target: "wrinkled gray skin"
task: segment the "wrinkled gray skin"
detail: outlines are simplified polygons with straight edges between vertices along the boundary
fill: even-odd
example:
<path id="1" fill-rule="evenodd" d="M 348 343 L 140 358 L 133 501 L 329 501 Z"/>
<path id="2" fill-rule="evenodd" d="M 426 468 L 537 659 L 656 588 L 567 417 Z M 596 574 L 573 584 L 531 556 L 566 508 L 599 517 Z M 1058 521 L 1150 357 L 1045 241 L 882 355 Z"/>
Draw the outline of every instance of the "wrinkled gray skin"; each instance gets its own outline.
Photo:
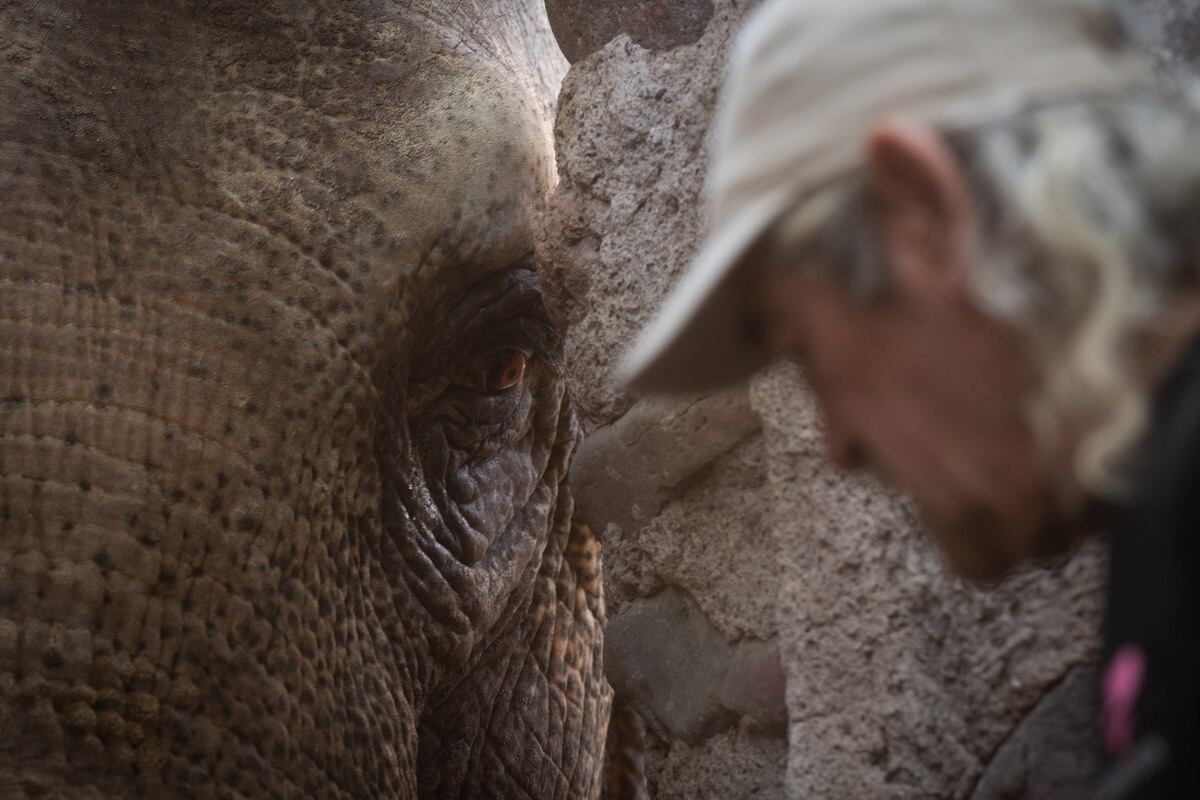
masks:
<path id="1" fill-rule="evenodd" d="M 584 528 L 574 528 L 563 476 L 577 436 L 530 254 L 530 214 L 553 181 L 545 98 L 556 77 L 537 2 L 301 2 L 129 2 L 0 2 L 0 608 L 0 797 L 595 797 L 610 693 L 600 673 L 599 549 Z M 490 385 L 481 370 L 520 351 L 531 354 L 524 377 L 508 389 Z"/>

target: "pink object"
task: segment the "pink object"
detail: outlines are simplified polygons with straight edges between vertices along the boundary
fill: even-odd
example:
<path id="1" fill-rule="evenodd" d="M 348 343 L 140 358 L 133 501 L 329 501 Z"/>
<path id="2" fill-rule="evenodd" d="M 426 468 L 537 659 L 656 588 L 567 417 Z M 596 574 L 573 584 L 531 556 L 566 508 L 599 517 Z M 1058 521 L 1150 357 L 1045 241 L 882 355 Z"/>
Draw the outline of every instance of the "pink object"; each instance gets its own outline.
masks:
<path id="1" fill-rule="evenodd" d="M 1113 655 L 1104 674 L 1103 685 L 1103 729 L 1106 747 L 1111 756 L 1117 756 L 1127 751 L 1134 741 L 1136 728 L 1135 713 L 1136 703 L 1143 684 L 1146 660 L 1143 650 L 1135 644 L 1123 644 Z"/>

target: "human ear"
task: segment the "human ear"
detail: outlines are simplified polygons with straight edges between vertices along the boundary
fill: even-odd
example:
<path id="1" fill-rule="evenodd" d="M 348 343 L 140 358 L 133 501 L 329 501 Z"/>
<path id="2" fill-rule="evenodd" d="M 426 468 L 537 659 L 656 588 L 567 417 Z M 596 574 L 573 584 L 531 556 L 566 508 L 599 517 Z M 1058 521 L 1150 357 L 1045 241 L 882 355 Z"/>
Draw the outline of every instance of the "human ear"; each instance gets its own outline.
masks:
<path id="1" fill-rule="evenodd" d="M 866 156 L 867 179 L 876 205 L 879 230 L 894 278 L 901 287 L 922 295 L 937 294 L 961 289 L 965 276 L 968 237 L 972 208 L 969 191 L 958 159 L 938 132 L 925 123 L 905 118 L 891 118 L 880 123 L 869 133 Z"/>

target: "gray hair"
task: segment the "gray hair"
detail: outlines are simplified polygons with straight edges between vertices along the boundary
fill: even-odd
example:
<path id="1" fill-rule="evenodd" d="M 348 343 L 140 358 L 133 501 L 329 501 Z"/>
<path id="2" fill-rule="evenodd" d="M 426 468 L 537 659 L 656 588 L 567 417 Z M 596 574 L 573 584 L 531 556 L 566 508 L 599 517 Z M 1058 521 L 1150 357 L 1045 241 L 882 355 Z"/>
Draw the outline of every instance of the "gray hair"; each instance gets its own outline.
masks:
<path id="1" fill-rule="evenodd" d="M 1012 324 L 1028 337 L 1044 377 L 1040 395 L 1029 400 L 1030 421 L 1045 444 L 1054 437 L 1057 422 L 1074 413 L 1099 421 L 1087 432 L 1075 454 L 1075 472 L 1083 487 L 1101 496 L 1118 497 L 1127 493 L 1147 420 L 1147 392 L 1133 372 L 1130 353 L 1134 338 L 1156 318 L 1174 292 L 1200 284 L 1200 118 L 1196 104 L 1183 96 L 1142 90 L 1117 97 L 1063 100 L 1025 109 L 971 127 L 942 131 L 963 166 L 979 213 L 979 260 L 968 282 L 973 299 L 982 311 Z M 864 302 L 887 293 L 889 275 L 875 226 L 871 194 L 861 171 L 806 199 L 774 225 L 766 241 L 776 253 L 802 253 Z"/>

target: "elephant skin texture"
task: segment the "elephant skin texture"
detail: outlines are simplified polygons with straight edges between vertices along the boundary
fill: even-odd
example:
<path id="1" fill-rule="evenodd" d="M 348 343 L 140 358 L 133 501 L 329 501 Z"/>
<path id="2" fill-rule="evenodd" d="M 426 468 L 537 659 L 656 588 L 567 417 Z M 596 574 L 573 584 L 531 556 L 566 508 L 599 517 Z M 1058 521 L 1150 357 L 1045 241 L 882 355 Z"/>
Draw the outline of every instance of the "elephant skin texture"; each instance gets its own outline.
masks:
<path id="1" fill-rule="evenodd" d="M 565 472 L 579 434 L 561 371 L 560 339 L 541 300 L 530 230 L 534 213 L 555 181 L 548 112 L 564 64 L 537 1 L 398 2 L 21 0 L 0 3 L 0 410 L 0 797 L 596 798 L 611 694 L 601 672 L 603 609 L 598 541 L 573 519 Z"/>

